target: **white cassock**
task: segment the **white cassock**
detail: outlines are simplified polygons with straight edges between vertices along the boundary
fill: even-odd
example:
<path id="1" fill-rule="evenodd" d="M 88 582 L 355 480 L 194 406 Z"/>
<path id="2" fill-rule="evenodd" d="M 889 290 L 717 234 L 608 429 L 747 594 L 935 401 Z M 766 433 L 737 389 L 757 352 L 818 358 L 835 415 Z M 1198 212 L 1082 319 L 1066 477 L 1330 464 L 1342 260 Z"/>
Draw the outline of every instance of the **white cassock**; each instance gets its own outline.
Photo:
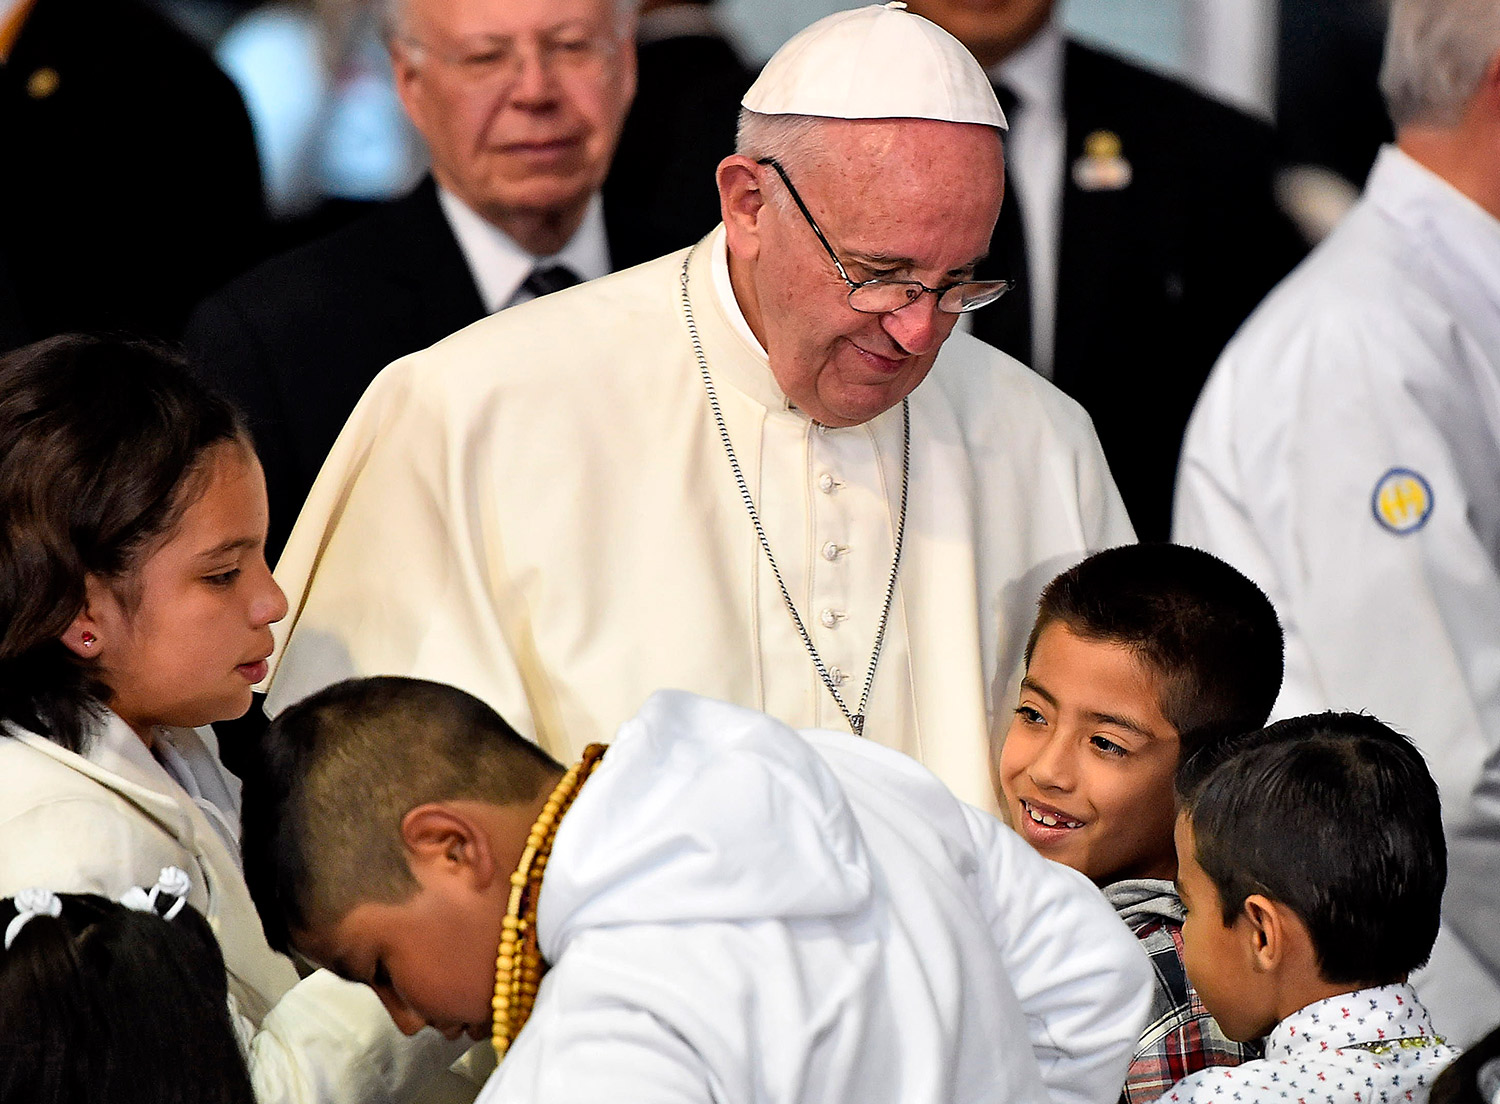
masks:
<path id="1" fill-rule="evenodd" d="M 562 821 L 546 871 L 536 919 L 540 950 L 553 967 L 543 979 L 533 1014 L 481 1094 L 481 1104 L 653 1101 L 659 1104 L 982 1104 L 1114 1104 L 1151 997 L 1151 970 L 1137 941 L 1086 877 L 1041 857 L 997 820 L 954 799 L 938 780 L 910 759 L 841 732 L 794 732 L 764 715 L 679 692 L 662 692 L 626 724 Z"/>
<path id="2" fill-rule="evenodd" d="M 276 571 L 292 603 L 269 693 L 272 712 L 342 677 L 395 673 L 444 681 L 474 693 L 564 762 L 611 734 L 657 687 L 683 688 L 765 711 L 797 727 L 846 726 L 789 616 L 728 466 L 685 326 L 680 279 L 686 251 L 495 315 L 387 368 L 371 385 L 329 456 Z M 1009 704 L 1040 587 L 1091 550 L 1130 541 L 1133 535 L 1087 416 L 1076 404 L 1015 361 L 964 335 L 953 335 L 911 401 L 910 495 L 903 557 L 864 735 L 920 759 L 966 800 L 994 809 L 987 752 L 992 709 Z M 729 434 L 793 599 L 852 711 L 860 698 L 891 567 L 903 469 L 900 406 L 859 427 L 824 430 L 786 401 L 730 290 L 722 228 L 693 254 L 690 298 Z"/>
<path id="3" fill-rule="evenodd" d="M 1443 929 L 1430 968 L 1416 983 L 1440 1030 L 1457 1043 L 1471 1042 L 1500 1019 L 1500 222 L 1393 146 L 1382 151 L 1359 206 L 1257 310 L 1215 367 L 1187 431 L 1177 490 L 1174 539 L 1217 553 L 1261 584 L 1274 602 L 1287 633 L 1287 675 L 1276 713 L 1283 716 L 1329 708 L 1366 710 L 1416 740 L 1439 784 L 1450 851 Z"/>

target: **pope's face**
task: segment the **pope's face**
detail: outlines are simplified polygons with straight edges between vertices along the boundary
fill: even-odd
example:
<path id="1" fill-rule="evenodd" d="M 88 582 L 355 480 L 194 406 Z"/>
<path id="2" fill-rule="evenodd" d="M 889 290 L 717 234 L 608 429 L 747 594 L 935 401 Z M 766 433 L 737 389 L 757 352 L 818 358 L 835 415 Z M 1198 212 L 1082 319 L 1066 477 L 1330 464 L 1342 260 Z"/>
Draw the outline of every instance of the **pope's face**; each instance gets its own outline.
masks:
<path id="1" fill-rule="evenodd" d="M 635 60 L 630 27 L 617 16 L 617 0 L 401 0 L 392 48 L 398 90 L 411 119 L 427 141 L 438 181 L 478 212 L 503 227 L 509 218 L 578 212 L 604 181 L 635 86 Z"/>
<path id="2" fill-rule="evenodd" d="M 969 278 L 988 249 L 1003 191 L 1001 148 L 996 132 L 988 127 L 917 120 L 826 123 L 819 142 L 823 155 L 783 166 L 854 282 L 874 278 L 911 279 L 936 288 Z M 849 288 L 773 169 L 762 166 L 759 185 L 767 198 L 751 233 L 740 240 L 753 290 L 752 324 L 766 346 L 772 372 L 789 400 L 813 419 L 829 427 L 862 424 L 896 405 L 926 377 L 958 317 L 937 311 L 935 295 L 926 294 L 900 310 L 880 315 L 858 312 L 848 304 Z"/>
<path id="3" fill-rule="evenodd" d="M 967 46 L 986 67 L 999 62 L 1029 41 L 1051 16 L 1056 0 L 910 0 L 911 10 L 943 27 Z"/>

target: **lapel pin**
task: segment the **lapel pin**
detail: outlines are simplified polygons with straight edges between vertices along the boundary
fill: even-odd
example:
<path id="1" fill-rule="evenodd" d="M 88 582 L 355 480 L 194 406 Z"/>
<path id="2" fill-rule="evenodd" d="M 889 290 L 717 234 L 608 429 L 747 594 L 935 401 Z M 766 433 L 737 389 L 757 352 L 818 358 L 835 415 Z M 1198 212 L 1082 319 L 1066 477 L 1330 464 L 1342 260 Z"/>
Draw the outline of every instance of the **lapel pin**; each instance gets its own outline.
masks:
<path id="1" fill-rule="evenodd" d="M 26 84 L 26 90 L 29 97 L 35 100 L 40 100 L 49 97 L 57 91 L 60 83 L 59 73 L 53 68 L 47 67 L 36 69 L 29 77 Z"/>
<path id="2" fill-rule="evenodd" d="M 1119 191 L 1131 183 L 1133 172 L 1131 164 L 1123 156 L 1120 138 L 1114 131 L 1096 130 L 1087 135 L 1084 141 L 1084 154 L 1073 163 L 1072 175 L 1075 186 L 1084 191 Z"/>

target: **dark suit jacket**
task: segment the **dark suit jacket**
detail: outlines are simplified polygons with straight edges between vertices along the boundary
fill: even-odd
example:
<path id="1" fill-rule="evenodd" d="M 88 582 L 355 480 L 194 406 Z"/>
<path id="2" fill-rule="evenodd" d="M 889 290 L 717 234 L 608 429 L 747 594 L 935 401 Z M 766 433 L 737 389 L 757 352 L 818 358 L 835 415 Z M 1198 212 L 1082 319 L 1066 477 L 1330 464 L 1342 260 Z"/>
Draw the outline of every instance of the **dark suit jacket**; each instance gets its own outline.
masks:
<path id="1" fill-rule="evenodd" d="M 638 87 L 604 191 L 606 215 L 619 244 L 618 267 L 643 261 L 691 244 L 721 220 L 715 174 L 719 161 L 733 152 L 740 101 L 754 78 L 727 40 L 712 34 L 686 34 L 646 42 L 638 46 Z"/>
<path id="2" fill-rule="evenodd" d="M 266 473 L 271 512 L 271 551 L 278 552 L 330 447 L 370 380 L 391 361 L 429 345 L 482 317 L 486 312 L 466 262 L 440 208 L 434 183 L 428 178 L 409 196 L 382 206 L 337 232 L 265 262 L 203 302 L 190 320 L 186 340 L 203 379 L 231 398 L 249 419 Z"/>
<path id="3" fill-rule="evenodd" d="M 1071 41 L 1065 53 L 1064 99 L 1067 130 L 1053 380 L 1088 409 L 1136 528 L 1143 539 L 1166 539 L 1177 457 L 1188 416 L 1217 354 L 1249 312 L 1303 254 L 1302 242 L 1273 202 L 1272 177 L 1276 163 L 1272 131 L 1254 120 L 1180 84 Z M 1118 190 L 1084 190 L 1072 178 L 1072 168 L 1095 131 L 1112 131 L 1134 173 L 1128 186 Z M 1002 312 L 1019 304 L 1004 299 L 976 315 L 975 333 L 994 343 Z"/>
<path id="4" fill-rule="evenodd" d="M 268 555 L 277 555 L 328 452 L 369 381 L 390 362 L 432 344 L 484 316 L 484 306 L 457 241 L 440 208 L 435 184 L 428 178 L 405 198 L 382 205 L 336 232 L 267 261 L 204 301 L 193 315 L 185 338 L 203 379 L 232 399 L 248 418 L 266 471 L 271 517 Z M 612 261 L 617 269 L 654 257 L 666 247 L 641 255 L 642 241 L 623 245 L 616 227 L 625 223 L 623 216 L 610 220 L 611 201 L 606 197 L 606 222 Z M 673 247 L 693 240 L 715 223 L 672 233 Z"/>
<path id="5" fill-rule="evenodd" d="M 0 350 L 69 330 L 118 328 L 176 339 L 193 303 L 251 261 L 262 220 L 261 183 L 249 119 L 233 85 L 194 42 L 135 0 L 37 0 L 0 72 L 0 289 Z"/>

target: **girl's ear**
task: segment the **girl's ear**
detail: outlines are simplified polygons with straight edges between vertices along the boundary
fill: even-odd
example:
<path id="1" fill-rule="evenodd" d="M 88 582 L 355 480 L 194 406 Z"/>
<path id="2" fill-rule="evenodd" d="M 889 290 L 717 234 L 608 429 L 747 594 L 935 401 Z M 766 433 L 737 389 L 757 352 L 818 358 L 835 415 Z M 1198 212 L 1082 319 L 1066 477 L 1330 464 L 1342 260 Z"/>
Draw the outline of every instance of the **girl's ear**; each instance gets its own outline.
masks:
<path id="1" fill-rule="evenodd" d="M 118 613 L 119 601 L 99 578 L 91 574 L 86 577 L 84 604 L 59 639 L 74 654 L 85 659 L 95 659 L 103 653 L 110 630 L 106 629 L 106 622 L 119 626 L 119 617 L 110 615 Z"/>

